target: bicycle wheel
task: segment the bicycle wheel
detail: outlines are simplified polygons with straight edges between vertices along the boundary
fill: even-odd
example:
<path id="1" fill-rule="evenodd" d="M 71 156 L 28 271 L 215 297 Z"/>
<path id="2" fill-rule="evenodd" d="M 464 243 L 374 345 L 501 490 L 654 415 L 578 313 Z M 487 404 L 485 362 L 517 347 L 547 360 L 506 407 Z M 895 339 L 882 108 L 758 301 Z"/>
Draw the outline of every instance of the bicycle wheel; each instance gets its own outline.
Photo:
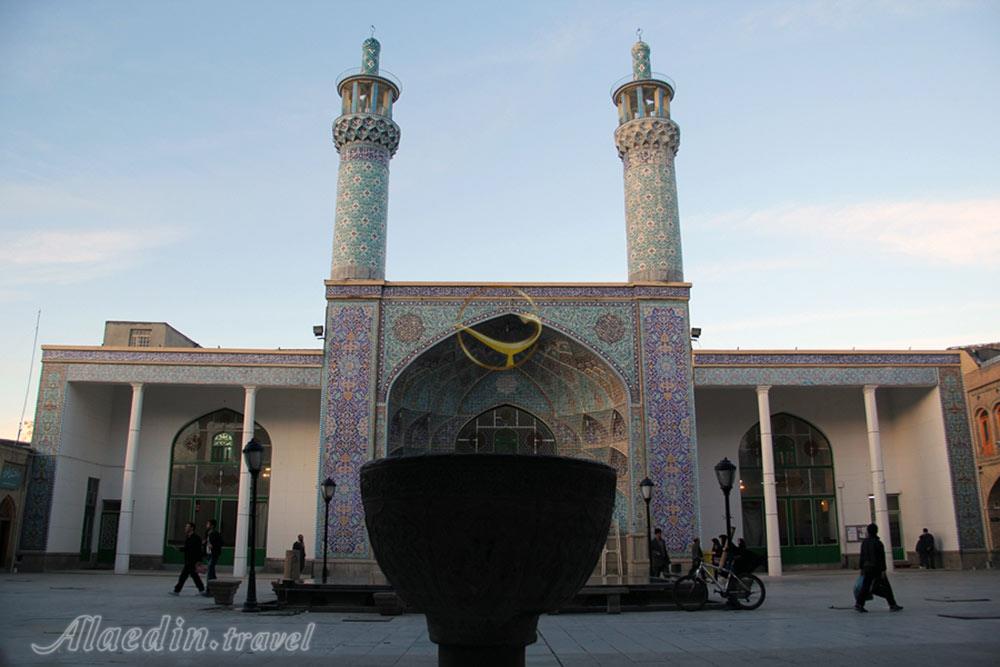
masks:
<path id="1" fill-rule="evenodd" d="M 738 582 L 734 582 L 731 598 L 740 609 L 749 610 L 757 609 L 764 602 L 766 595 L 766 591 L 763 583 L 757 576 L 750 574 L 746 574 L 738 576 Z"/>
<path id="2" fill-rule="evenodd" d="M 686 575 L 677 579 L 673 588 L 673 594 L 674 600 L 680 609 L 687 611 L 696 611 L 702 608 L 706 602 L 708 597 L 708 591 L 705 582 L 691 575 Z"/>

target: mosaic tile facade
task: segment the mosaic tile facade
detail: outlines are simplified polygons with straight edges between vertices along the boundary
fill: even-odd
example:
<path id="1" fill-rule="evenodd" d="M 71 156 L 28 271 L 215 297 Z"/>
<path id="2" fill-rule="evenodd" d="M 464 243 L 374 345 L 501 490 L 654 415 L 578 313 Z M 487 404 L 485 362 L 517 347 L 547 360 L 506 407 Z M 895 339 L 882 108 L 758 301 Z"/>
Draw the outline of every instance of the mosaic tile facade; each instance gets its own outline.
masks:
<path id="1" fill-rule="evenodd" d="M 506 403 L 531 413 L 549 427 L 555 435 L 558 455 L 587 458 L 611 465 L 619 471 L 616 516 L 622 529 L 628 531 L 632 477 L 628 461 L 636 455 L 641 460 L 642 439 L 632 438 L 629 429 L 629 393 L 621 377 L 607 366 L 606 362 L 582 344 L 547 327 L 539 338 L 537 350 L 519 366 L 509 371 L 490 371 L 469 362 L 453 334 L 419 353 L 393 381 L 385 409 L 378 409 L 380 455 L 413 455 L 421 453 L 454 451 L 457 432 L 474 417 Z"/>
<path id="2" fill-rule="evenodd" d="M 419 337 L 408 336 L 406 341 L 394 335 L 382 336 L 380 358 L 379 402 L 383 402 L 390 383 L 417 355 L 455 332 L 460 312 L 463 327 L 508 313 L 535 312 L 545 325 L 570 336 L 593 350 L 619 374 L 624 378 L 629 390 L 638 395 L 636 328 L 633 304 L 627 301 L 607 302 L 535 300 L 533 311 L 519 295 L 509 300 L 485 300 L 480 301 L 444 300 L 427 301 L 387 300 L 383 303 L 384 331 L 395 332 L 400 319 L 413 324 L 418 318 L 422 325 Z M 630 335 L 611 341 L 602 340 L 600 334 L 603 329 L 597 322 L 607 315 L 615 316 Z M 408 325 L 402 329 L 416 331 L 416 327 Z M 527 290 L 528 294 L 534 297 L 534 290 Z"/>
<path id="3" fill-rule="evenodd" d="M 761 368 L 743 367 L 696 367 L 694 371 L 695 385 L 699 387 L 718 386 L 740 386 L 751 387 L 763 385 L 784 386 L 859 386 L 870 384 L 885 386 L 934 386 L 937 382 L 937 368 L 901 367 L 765 367 Z"/>
<path id="4" fill-rule="evenodd" d="M 690 344 L 688 315 L 686 305 L 666 304 L 643 304 L 641 308 L 643 381 L 647 446 L 647 468 L 649 476 L 657 485 L 651 504 L 652 523 L 664 529 L 664 537 L 671 552 L 683 552 L 689 549 L 694 537 L 699 536 L 698 515 L 697 461 L 694 409 L 694 395 L 690 369 Z"/>
<path id="5" fill-rule="evenodd" d="M 24 511 L 19 548 L 25 551 L 42 551 L 46 549 L 56 470 L 56 455 L 59 451 L 62 427 L 62 415 L 66 386 L 66 368 L 63 364 L 43 363 L 35 415 L 35 423 L 32 441 L 36 454 L 32 459 Z"/>
<path id="6" fill-rule="evenodd" d="M 986 544 L 982 521 L 982 509 L 977 482 L 977 469 L 968 419 L 964 387 L 960 367 L 940 368 L 940 391 L 957 524 L 960 551 L 986 549 Z"/>
<path id="7" fill-rule="evenodd" d="M 678 282 L 683 280 L 681 245 L 674 162 L 680 138 L 678 125 L 667 118 L 647 117 L 634 119 L 623 124 L 615 132 L 615 140 L 619 155 L 624 162 L 625 204 L 629 281 L 657 280 Z"/>
<path id="8" fill-rule="evenodd" d="M 328 303 L 326 323 L 326 352 L 320 429 L 321 439 L 318 484 L 329 476 L 337 482 L 336 494 L 330 504 L 329 548 L 331 556 L 339 558 L 368 558 L 369 552 L 360 496 L 359 469 L 373 454 L 374 399 L 378 320 L 378 304 L 374 302 L 335 302 Z M 324 505 L 318 500 L 316 543 L 321 554 L 322 547 Z"/>
<path id="9" fill-rule="evenodd" d="M 341 155 L 338 180 L 336 216 L 331 274 L 333 278 L 383 279 L 385 274 L 385 254 L 390 150 L 385 146 L 365 141 L 356 144 L 352 141 L 339 150 Z M 396 126 L 391 120 L 369 116 L 348 116 L 338 119 L 338 124 L 343 121 L 357 122 L 362 128 L 368 123 L 387 123 Z M 345 132 L 344 142 L 354 136 Z M 395 140 L 398 145 L 398 128 Z"/>

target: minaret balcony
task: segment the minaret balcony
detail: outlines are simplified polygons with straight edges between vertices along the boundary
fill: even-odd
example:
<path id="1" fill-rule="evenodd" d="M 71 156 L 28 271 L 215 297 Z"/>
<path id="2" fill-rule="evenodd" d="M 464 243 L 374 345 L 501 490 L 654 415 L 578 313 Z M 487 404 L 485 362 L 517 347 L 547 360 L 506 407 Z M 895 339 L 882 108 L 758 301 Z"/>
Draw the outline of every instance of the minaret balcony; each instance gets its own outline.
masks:
<path id="1" fill-rule="evenodd" d="M 661 73 L 653 72 L 651 78 L 636 79 L 631 76 L 622 78 L 613 85 L 611 96 L 614 103 L 618 109 L 620 125 L 635 119 L 650 117 L 670 118 L 669 105 L 674 96 L 675 86 L 673 80 Z"/>
<path id="2" fill-rule="evenodd" d="M 336 87 L 342 99 L 342 115 L 369 114 L 392 118 L 392 105 L 400 97 L 400 84 L 397 78 L 389 72 L 382 70 L 377 74 L 365 73 L 362 68 L 352 68 L 341 73 L 336 79 Z"/>

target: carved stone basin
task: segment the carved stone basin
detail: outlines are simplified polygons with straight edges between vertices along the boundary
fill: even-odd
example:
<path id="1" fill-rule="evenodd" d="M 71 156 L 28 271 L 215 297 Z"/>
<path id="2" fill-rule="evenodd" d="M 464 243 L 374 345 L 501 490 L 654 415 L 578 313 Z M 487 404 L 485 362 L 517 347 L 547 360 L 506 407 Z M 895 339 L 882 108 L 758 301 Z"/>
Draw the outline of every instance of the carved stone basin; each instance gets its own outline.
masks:
<path id="1" fill-rule="evenodd" d="M 430 639 L 439 645 L 439 664 L 524 665 L 524 647 L 535 641 L 538 616 L 566 604 L 592 574 L 607 537 L 614 504 L 616 475 L 612 467 L 591 461 L 561 457 L 484 454 L 445 454 L 375 460 L 361 467 L 361 489 L 369 537 L 380 568 L 402 598 L 426 614 Z"/>

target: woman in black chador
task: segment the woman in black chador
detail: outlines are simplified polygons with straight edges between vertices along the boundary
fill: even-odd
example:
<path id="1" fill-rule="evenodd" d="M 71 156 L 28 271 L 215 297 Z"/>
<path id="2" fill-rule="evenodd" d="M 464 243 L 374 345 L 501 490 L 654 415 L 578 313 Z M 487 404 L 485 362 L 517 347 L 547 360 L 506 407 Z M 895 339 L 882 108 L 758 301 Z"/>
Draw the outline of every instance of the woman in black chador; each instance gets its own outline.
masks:
<path id="1" fill-rule="evenodd" d="M 867 612 L 864 606 L 866 600 L 873 594 L 885 598 L 889 605 L 890 610 L 895 612 L 903 609 L 897 604 L 886 574 L 887 567 L 884 547 L 877 535 L 878 530 L 876 524 L 872 523 L 867 526 L 867 536 L 861 544 L 860 557 L 860 569 L 863 577 L 862 584 L 856 595 L 855 609 L 859 612 Z"/>

